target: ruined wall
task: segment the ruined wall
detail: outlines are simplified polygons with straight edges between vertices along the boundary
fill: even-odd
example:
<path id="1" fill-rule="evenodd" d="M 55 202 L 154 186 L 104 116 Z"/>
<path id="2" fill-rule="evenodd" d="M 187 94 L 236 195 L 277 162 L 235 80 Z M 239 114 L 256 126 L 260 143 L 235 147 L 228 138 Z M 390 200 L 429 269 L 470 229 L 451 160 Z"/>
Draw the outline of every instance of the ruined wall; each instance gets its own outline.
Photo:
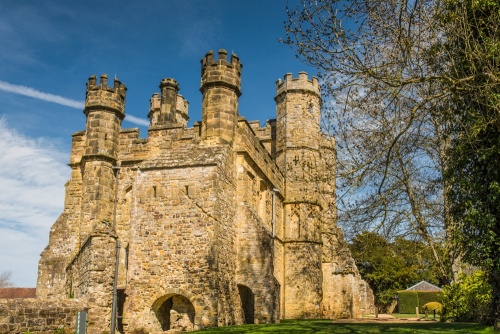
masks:
<path id="1" fill-rule="evenodd" d="M 335 142 L 334 138 L 323 135 L 320 138 L 320 167 L 318 175 L 320 199 L 322 208 L 321 217 L 321 226 L 322 232 L 321 237 L 323 245 L 322 254 L 323 296 L 321 307 L 322 316 L 326 318 L 348 318 L 359 317 L 363 314 L 372 313 L 374 302 L 373 294 L 367 283 L 363 281 L 357 269 L 347 244 L 344 239 L 342 231 L 337 225 L 336 186 L 336 165 Z"/>
<path id="2" fill-rule="evenodd" d="M 66 268 L 73 255 L 77 252 L 80 245 L 80 226 L 82 181 L 81 172 L 79 165 L 84 149 L 85 137 L 85 132 L 78 132 L 72 135 L 72 147 L 69 166 L 72 170 L 71 176 L 65 186 L 65 196 L 64 211 L 50 229 L 49 244 L 43 251 L 40 258 L 38 268 L 37 288 L 36 292 L 38 298 L 46 299 L 57 298 L 66 293 Z"/>
<path id="3" fill-rule="evenodd" d="M 116 245 L 116 236 L 111 230 L 107 233 L 103 232 L 90 235 L 81 248 L 67 267 L 67 278 L 65 296 L 87 301 L 90 307 L 88 314 L 88 330 L 90 334 L 104 329 L 111 321 L 111 307 L 112 303 Z"/>
<path id="4" fill-rule="evenodd" d="M 61 333 L 68 333 L 75 332 L 77 315 L 78 311 L 82 310 L 86 307 L 86 303 L 76 300 L 71 300 L 56 302 L 50 302 L 33 299 L 0 299 L 0 334 L 22 334 L 27 332 L 34 333 L 45 333 L 58 331 Z"/>

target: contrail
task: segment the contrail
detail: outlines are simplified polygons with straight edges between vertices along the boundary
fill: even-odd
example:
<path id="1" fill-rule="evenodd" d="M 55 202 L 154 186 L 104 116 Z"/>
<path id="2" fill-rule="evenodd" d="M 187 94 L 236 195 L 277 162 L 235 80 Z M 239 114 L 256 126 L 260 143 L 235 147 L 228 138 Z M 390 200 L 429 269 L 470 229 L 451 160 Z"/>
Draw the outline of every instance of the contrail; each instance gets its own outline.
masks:
<path id="1" fill-rule="evenodd" d="M 150 122 L 148 120 L 136 117 L 129 114 L 127 114 L 124 120 L 137 125 L 148 126 L 149 126 Z"/>
<path id="2" fill-rule="evenodd" d="M 70 99 L 57 95 L 42 92 L 32 88 L 25 86 L 11 84 L 4 81 L 0 81 L 0 90 L 6 91 L 12 93 L 20 95 L 28 96 L 33 98 L 50 102 L 74 108 L 78 109 L 82 109 L 85 107 L 83 102 Z"/>
<path id="3" fill-rule="evenodd" d="M 45 101 L 62 105 L 80 110 L 84 108 L 84 104 L 83 102 L 67 98 L 61 96 L 48 93 L 45 93 L 30 87 L 20 85 L 16 85 L 0 80 L 0 90 L 20 95 L 26 96 Z M 150 121 L 130 115 L 126 115 L 125 120 L 131 123 L 144 126 L 148 126 Z"/>

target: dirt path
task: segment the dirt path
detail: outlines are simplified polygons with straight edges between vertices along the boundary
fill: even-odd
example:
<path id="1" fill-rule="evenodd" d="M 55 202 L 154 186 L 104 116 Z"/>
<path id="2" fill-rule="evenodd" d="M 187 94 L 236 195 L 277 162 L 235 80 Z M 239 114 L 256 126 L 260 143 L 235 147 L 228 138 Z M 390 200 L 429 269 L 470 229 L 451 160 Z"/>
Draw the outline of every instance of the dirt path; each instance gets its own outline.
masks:
<path id="1" fill-rule="evenodd" d="M 355 318 L 349 319 L 336 319 L 331 322 L 338 323 L 378 323 L 382 322 L 393 323 L 397 323 L 420 322 L 430 322 L 439 321 L 432 318 L 433 317 L 423 318 L 412 317 L 406 318 L 397 318 L 389 314 L 378 314 L 378 318 L 372 317 Z"/>

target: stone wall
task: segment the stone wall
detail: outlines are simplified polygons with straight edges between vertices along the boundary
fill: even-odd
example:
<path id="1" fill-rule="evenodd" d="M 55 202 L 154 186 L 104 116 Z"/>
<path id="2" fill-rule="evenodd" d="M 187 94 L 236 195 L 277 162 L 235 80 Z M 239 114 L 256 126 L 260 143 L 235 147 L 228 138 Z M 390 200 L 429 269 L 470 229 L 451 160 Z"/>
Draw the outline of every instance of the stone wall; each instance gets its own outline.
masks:
<path id="1" fill-rule="evenodd" d="M 135 167 L 123 160 L 119 183 L 119 197 L 123 199 L 118 206 L 117 228 L 120 239 L 128 250 L 127 261 L 122 263 L 120 285 L 126 288 L 127 297 L 124 308 L 127 317 L 124 321 L 125 329 L 143 328 L 157 331 L 184 325 L 159 321 L 165 318 L 166 303 L 172 298 L 174 309 L 179 300 L 188 300 L 194 309 L 193 328 L 222 324 L 241 323 L 242 315 L 230 310 L 239 309 L 237 303 L 237 289 L 234 277 L 234 232 L 230 222 L 234 221 L 234 190 L 231 152 L 225 147 L 208 147 L 202 150 L 197 146 L 187 145 L 173 150 L 150 149 L 149 153 L 151 158 Z M 168 136 L 168 130 L 154 132 L 158 138 Z M 155 305 L 154 313 L 150 313 L 151 305 Z"/>
<path id="2" fill-rule="evenodd" d="M 279 317 L 279 285 L 274 276 L 274 255 L 273 222 L 277 216 L 281 219 L 281 214 L 277 215 L 276 211 L 281 213 L 281 203 L 275 203 L 275 209 L 272 208 L 273 202 L 273 186 L 258 167 L 247 155 L 239 155 L 237 159 L 237 214 L 235 222 L 237 229 L 237 277 L 243 309 L 247 311 L 245 323 L 264 323 L 275 322 Z M 250 300 L 242 295 L 243 287 L 247 292 L 243 292 Z M 251 308 L 251 316 L 248 312 Z"/>
<path id="3" fill-rule="evenodd" d="M 77 312 L 84 309 L 86 305 L 84 302 L 76 300 L 67 300 L 63 302 L 50 302 L 34 299 L 0 299 L 0 334 L 21 334 L 26 332 L 43 334 L 47 333 L 57 333 L 61 334 L 68 333 L 74 333 L 76 329 Z"/>

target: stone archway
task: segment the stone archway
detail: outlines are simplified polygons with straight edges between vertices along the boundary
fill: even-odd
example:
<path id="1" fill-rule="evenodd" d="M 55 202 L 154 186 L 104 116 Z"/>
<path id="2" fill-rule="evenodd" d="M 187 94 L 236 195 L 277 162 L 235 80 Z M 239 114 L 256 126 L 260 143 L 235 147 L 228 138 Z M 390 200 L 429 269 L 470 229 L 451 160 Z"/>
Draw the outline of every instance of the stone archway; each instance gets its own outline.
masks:
<path id="1" fill-rule="evenodd" d="M 237 285 L 239 293 L 242 306 L 245 319 L 245 324 L 254 324 L 255 312 L 255 296 L 251 289 L 244 285 L 239 285 Z"/>
<path id="2" fill-rule="evenodd" d="M 179 294 L 168 294 L 155 301 L 152 308 L 155 313 L 156 317 L 159 322 L 160 326 L 163 331 L 173 330 L 178 331 L 193 331 L 195 322 L 195 310 L 193 305 L 189 299 Z"/>

